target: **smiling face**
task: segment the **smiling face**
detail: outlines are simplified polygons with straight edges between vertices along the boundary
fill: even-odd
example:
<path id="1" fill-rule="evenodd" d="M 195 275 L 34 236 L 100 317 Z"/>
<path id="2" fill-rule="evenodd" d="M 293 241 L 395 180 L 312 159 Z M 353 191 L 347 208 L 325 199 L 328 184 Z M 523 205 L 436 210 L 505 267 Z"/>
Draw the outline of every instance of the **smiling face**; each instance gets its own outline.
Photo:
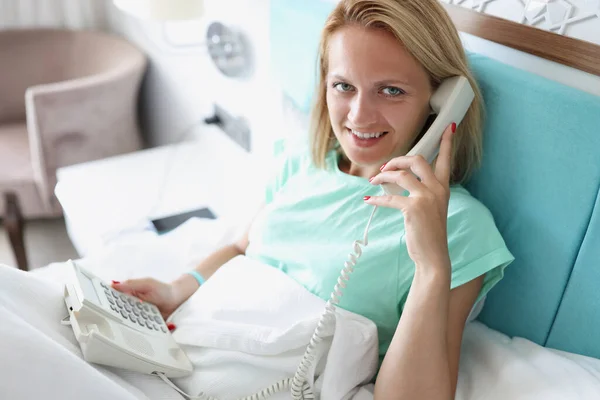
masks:
<path id="1" fill-rule="evenodd" d="M 354 175 L 369 177 L 379 170 L 379 167 L 390 159 L 407 153 L 425 123 L 430 112 L 429 101 L 432 91 L 428 75 L 424 68 L 412 57 L 392 34 L 384 30 L 351 26 L 347 26 L 338 30 L 330 37 L 328 55 L 328 65 L 326 99 L 333 131 L 350 163 L 343 169 Z"/>

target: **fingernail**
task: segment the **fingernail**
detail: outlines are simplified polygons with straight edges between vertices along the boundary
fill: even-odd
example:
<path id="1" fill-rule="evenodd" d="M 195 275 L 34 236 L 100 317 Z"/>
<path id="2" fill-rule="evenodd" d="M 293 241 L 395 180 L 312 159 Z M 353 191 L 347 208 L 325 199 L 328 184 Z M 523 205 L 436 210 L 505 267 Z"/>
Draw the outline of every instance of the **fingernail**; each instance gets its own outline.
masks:
<path id="1" fill-rule="evenodd" d="M 176 327 L 173 323 L 169 323 L 168 322 L 167 327 L 170 331 L 172 331 L 176 329 Z"/>
<path id="2" fill-rule="evenodd" d="M 387 164 L 388 163 L 384 163 L 380 168 L 380 170 L 383 170 Z"/>
<path id="3" fill-rule="evenodd" d="M 112 280 L 112 283 L 115 284 L 120 284 L 120 281 L 118 281 Z"/>
<path id="4" fill-rule="evenodd" d="M 451 126 L 452 133 L 455 133 L 457 125 L 455 125 L 457 124 L 453 122 Z"/>
<path id="5" fill-rule="evenodd" d="M 363 200 L 366 201 L 370 199 L 372 197 L 370 196 L 364 196 Z"/>
<path id="6" fill-rule="evenodd" d="M 369 180 L 369 182 L 372 182 L 375 177 L 371 177 Z"/>

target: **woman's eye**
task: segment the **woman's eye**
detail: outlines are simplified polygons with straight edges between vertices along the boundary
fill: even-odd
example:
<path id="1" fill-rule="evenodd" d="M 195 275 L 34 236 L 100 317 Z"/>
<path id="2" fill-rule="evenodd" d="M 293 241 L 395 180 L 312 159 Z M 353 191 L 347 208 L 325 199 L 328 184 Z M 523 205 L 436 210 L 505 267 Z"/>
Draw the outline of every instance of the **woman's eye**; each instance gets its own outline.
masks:
<path id="1" fill-rule="evenodd" d="M 352 86 L 349 84 L 341 82 L 340 82 L 333 84 L 333 87 L 337 90 L 341 92 L 347 92 L 351 90 L 352 90 Z"/>
<path id="2" fill-rule="evenodd" d="M 405 93 L 402 89 L 395 87 L 384 87 L 382 91 L 384 95 L 392 97 L 398 96 Z"/>

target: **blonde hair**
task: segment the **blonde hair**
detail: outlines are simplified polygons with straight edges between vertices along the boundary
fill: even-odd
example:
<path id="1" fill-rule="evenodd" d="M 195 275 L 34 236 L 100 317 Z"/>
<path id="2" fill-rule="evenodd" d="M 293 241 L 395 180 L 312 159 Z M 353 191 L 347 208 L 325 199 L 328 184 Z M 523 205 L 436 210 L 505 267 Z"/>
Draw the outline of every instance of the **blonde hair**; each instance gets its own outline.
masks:
<path id="1" fill-rule="evenodd" d="M 344 26 L 352 25 L 385 30 L 394 35 L 404 47 L 423 67 L 430 77 L 433 89 L 437 88 L 442 80 L 453 76 L 462 75 L 468 79 L 475 93 L 475 99 L 458 128 L 453 141 L 452 169 L 451 184 L 463 183 L 480 164 L 482 153 L 482 138 L 481 129 L 483 117 L 483 100 L 477 84 L 469 68 L 463 47 L 454 24 L 438 0 L 341 0 L 329 16 L 322 32 L 319 50 L 319 79 L 315 101 L 312 111 L 311 130 L 311 149 L 313 162 L 319 167 L 324 168 L 327 153 L 338 144 L 332 129 L 326 99 L 328 64 L 328 48 L 331 35 Z"/>

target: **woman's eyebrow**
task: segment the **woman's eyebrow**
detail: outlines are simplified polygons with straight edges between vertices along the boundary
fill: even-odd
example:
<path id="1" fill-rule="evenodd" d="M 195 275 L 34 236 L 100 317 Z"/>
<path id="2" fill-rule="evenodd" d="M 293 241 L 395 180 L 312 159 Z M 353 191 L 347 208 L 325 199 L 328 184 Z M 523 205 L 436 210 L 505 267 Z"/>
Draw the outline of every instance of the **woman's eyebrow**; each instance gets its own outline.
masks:
<path id="1" fill-rule="evenodd" d="M 347 81 L 349 80 L 341 75 L 337 74 L 331 74 L 330 73 L 329 78 L 343 81 Z"/>
<path id="2" fill-rule="evenodd" d="M 384 86 L 397 84 L 407 86 L 412 86 L 407 81 L 394 79 L 387 79 L 389 80 L 384 80 L 378 81 L 373 84 L 376 86 Z"/>
<path id="3" fill-rule="evenodd" d="M 381 80 L 373 83 L 374 86 L 381 86 L 392 85 L 397 84 L 407 86 L 412 86 L 408 82 L 404 80 L 392 79 L 388 79 L 384 80 Z M 331 78 L 329 79 L 334 79 L 344 81 L 349 81 L 347 78 L 341 75 L 337 74 L 332 74 L 328 76 Z"/>

